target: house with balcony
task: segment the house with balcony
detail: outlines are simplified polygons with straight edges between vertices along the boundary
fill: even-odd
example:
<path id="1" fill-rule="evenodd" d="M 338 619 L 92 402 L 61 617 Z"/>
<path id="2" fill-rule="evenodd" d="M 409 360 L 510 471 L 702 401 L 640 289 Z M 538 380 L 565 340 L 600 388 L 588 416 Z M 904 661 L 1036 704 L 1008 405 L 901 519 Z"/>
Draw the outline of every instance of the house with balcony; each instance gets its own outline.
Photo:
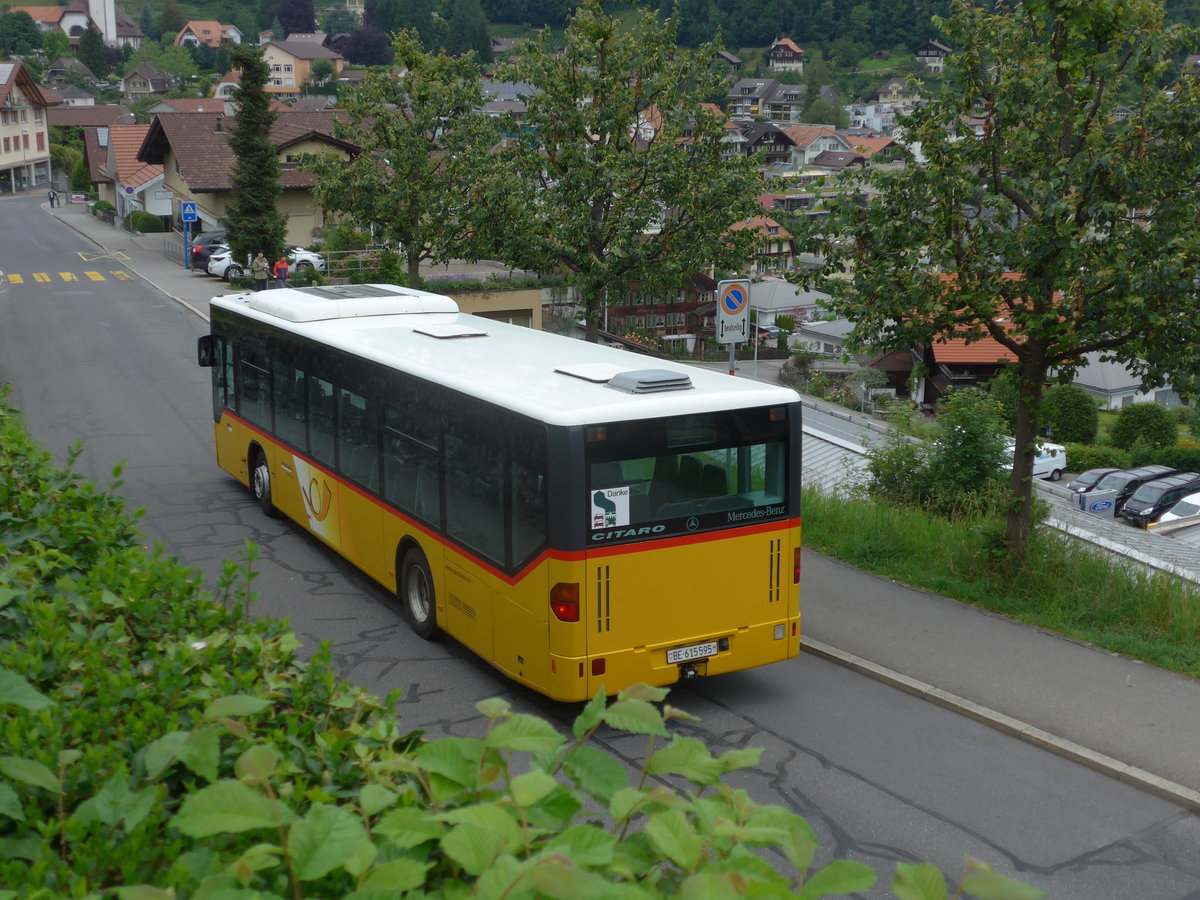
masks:
<path id="1" fill-rule="evenodd" d="M 174 46 L 206 46 L 217 50 L 223 43 L 240 44 L 243 40 L 243 34 L 236 25 L 221 23 L 215 20 L 193 20 L 186 23 L 174 39 Z"/>
<path id="2" fill-rule="evenodd" d="M 795 148 L 794 142 L 784 129 L 770 122 L 742 121 L 735 123 L 743 139 L 740 147 L 744 155 L 751 156 L 761 154 L 761 164 L 766 167 L 773 166 L 790 166 Z"/>
<path id="3" fill-rule="evenodd" d="M 772 45 L 769 52 L 770 64 L 770 69 L 774 71 L 787 71 L 802 74 L 804 70 L 804 50 L 790 38 L 779 38 Z"/>
<path id="4" fill-rule="evenodd" d="M 927 70 L 933 73 L 940 73 L 944 71 L 945 59 L 951 52 L 950 48 L 940 42 L 932 40 L 926 42 L 916 49 L 915 54 L 918 61 L 924 64 Z"/>
<path id="5" fill-rule="evenodd" d="M 791 164 L 798 169 L 810 164 L 815 157 L 824 151 L 847 151 L 851 149 L 846 140 L 833 125 L 815 124 L 784 125 L 783 130 L 793 143 Z"/>
<path id="6" fill-rule="evenodd" d="M 318 60 L 327 60 L 333 67 L 335 80 L 345 67 L 345 60 L 341 55 L 317 42 L 304 40 L 298 41 L 270 41 L 264 45 L 263 56 L 271 74 L 264 90 L 277 100 L 286 101 L 298 99 L 305 85 L 312 81 L 312 66 Z"/>
<path id="7" fill-rule="evenodd" d="M 121 79 L 120 86 L 124 99 L 128 101 L 140 100 L 155 95 L 166 94 L 175 86 L 175 77 L 144 60 Z"/>
<path id="8" fill-rule="evenodd" d="M 742 270 L 752 276 L 776 275 L 795 268 L 796 248 L 792 234 L 775 219 L 766 215 L 757 215 L 729 227 L 731 231 L 752 230 L 761 236 L 753 256 L 747 260 Z"/>
<path id="9" fill-rule="evenodd" d="M 51 164 L 49 151 L 47 106 L 38 86 L 21 62 L 0 62 L 0 193 L 8 193 L 48 185 L 51 180 Z"/>

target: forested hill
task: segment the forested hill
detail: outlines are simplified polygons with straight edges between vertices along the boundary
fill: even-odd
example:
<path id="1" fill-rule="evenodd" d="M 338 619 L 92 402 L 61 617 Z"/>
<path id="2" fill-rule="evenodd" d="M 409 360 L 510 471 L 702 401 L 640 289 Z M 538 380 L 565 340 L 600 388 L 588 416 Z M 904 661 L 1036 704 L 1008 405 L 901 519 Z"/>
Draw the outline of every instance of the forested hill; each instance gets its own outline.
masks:
<path id="1" fill-rule="evenodd" d="M 727 48 L 769 46 L 777 37 L 789 37 L 801 44 L 815 44 L 827 51 L 838 41 L 850 41 L 872 51 L 903 47 L 909 51 L 929 40 L 940 38 L 931 21 L 932 16 L 948 14 L 951 0 L 782 0 L 678 0 L 681 17 L 680 43 L 693 47 L 711 38 L 719 26 Z M 575 5 L 571 0 L 479 0 L 489 22 L 556 27 L 563 25 Z M 1200 0 L 1169 0 L 1166 4 L 1170 20 L 1200 24 Z M 676 0 L 648 0 L 648 4 L 668 13 Z"/>

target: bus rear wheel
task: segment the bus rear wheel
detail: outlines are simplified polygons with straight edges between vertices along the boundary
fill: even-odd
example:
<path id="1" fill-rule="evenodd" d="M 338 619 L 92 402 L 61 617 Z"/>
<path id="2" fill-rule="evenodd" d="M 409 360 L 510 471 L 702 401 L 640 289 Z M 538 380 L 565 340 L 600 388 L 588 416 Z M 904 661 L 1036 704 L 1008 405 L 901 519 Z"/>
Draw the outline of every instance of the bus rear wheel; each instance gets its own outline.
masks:
<path id="1" fill-rule="evenodd" d="M 422 552 L 415 548 L 407 551 L 403 558 L 399 583 L 399 591 L 401 603 L 415 633 L 422 638 L 428 640 L 434 639 L 438 633 L 434 587 L 429 567 Z"/>
<path id="2" fill-rule="evenodd" d="M 251 485 L 252 493 L 264 515 L 273 518 L 278 514 L 273 504 L 269 469 L 265 455 L 261 450 L 257 449 L 252 452 Z"/>

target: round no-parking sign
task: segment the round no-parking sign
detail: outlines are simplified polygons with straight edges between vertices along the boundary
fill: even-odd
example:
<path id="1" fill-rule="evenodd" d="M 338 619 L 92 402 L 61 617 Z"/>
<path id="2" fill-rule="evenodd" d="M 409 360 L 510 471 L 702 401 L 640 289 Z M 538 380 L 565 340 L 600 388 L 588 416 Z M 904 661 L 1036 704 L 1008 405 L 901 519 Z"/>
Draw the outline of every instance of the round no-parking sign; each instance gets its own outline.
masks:
<path id="1" fill-rule="evenodd" d="M 718 283 L 716 331 L 718 343 L 726 344 L 742 342 L 748 340 L 749 328 L 750 295 L 750 281 L 742 279 L 722 281 Z"/>

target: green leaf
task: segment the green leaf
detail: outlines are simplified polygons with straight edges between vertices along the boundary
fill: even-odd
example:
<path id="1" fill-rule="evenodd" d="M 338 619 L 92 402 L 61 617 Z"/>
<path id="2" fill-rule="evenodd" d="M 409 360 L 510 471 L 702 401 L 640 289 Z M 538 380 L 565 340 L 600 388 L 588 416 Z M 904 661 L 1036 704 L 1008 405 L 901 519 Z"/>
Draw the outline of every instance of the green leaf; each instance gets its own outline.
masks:
<path id="1" fill-rule="evenodd" d="M 603 716 L 607 702 L 607 697 L 602 685 L 598 692 L 586 705 L 577 717 L 573 726 L 573 735 L 578 740 L 582 740 L 586 734 L 603 721 Z"/>
<path id="2" fill-rule="evenodd" d="M 684 814 L 677 810 L 666 810 L 650 815 L 645 827 L 646 833 L 655 847 L 660 853 L 685 870 L 690 871 L 699 863 L 703 847 L 703 840 L 694 830 Z"/>
<path id="3" fill-rule="evenodd" d="M 538 717 L 526 714 L 515 714 L 509 718 L 497 724 L 489 733 L 485 739 L 487 746 L 500 749 L 538 753 L 552 752 L 564 743 L 565 739 L 550 723 Z"/>
<path id="4" fill-rule="evenodd" d="M 51 707 L 55 705 L 53 700 L 36 690 L 29 682 L 19 675 L 6 669 L 0 669 L 0 705 L 8 705 L 17 706 L 34 711 Z"/>
<path id="5" fill-rule="evenodd" d="M 17 757 L 3 756 L 0 760 L 0 773 L 15 781 L 42 788 L 57 794 L 61 794 L 62 790 L 58 779 L 53 772 L 44 765 L 38 762 Z"/>
<path id="6" fill-rule="evenodd" d="M 275 772 L 279 759 L 277 752 L 271 747 L 264 745 L 255 745 L 244 751 L 235 763 L 235 773 L 239 779 L 253 783 L 266 784 Z"/>
<path id="7" fill-rule="evenodd" d="M 25 815 L 18 796 L 14 789 L 9 784 L 0 784 L 0 814 L 16 821 L 25 821 Z"/>
<path id="8" fill-rule="evenodd" d="M 947 888 L 943 874 L 934 866 L 928 863 L 913 864 L 897 863 L 891 887 L 898 900 L 947 900 Z"/>
<path id="9" fill-rule="evenodd" d="M 654 752 L 646 762 L 646 773 L 652 775 L 679 775 L 698 785 L 709 785 L 717 781 L 723 769 L 720 762 L 714 758 L 702 742 L 694 738 L 676 736 L 669 745 Z"/>
<path id="10" fill-rule="evenodd" d="M 617 841 L 616 837 L 597 825 L 587 824 L 578 824 L 569 827 L 547 842 L 544 849 L 549 853 L 563 852 L 580 865 L 606 868 L 613 858 Z"/>
<path id="11" fill-rule="evenodd" d="M 550 775 L 542 770 L 535 769 L 511 779 L 509 787 L 514 800 L 519 806 L 528 807 L 533 805 L 559 786 L 557 781 Z"/>
<path id="12" fill-rule="evenodd" d="M 303 818 L 293 824 L 289 831 L 288 847 L 298 880 L 311 881 L 322 877 L 342 865 L 345 860 L 361 851 L 364 845 L 371 845 L 370 840 L 360 821 L 348 810 L 342 807 L 325 804 L 314 804 Z"/>
<path id="13" fill-rule="evenodd" d="M 722 873 L 706 871 L 690 875 L 684 880 L 681 886 L 680 896 L 685 900 L 738 900 L 745 896 L 744 886 L 734 883 L 742 880 L 732 873 Z"/>
<path id="14" fill-rule="evenodd" d="M 399 798 L 398 794 L 385 786 L 375 783 L 368 783 L 361 788 L 359 798 L 359 805 L 365 815 L 372 816 L 393 805 Z"/>
<path id="15" fill-rule="evenodd" d="M 380 819 L 373 830 L 375 834 L 381 835 L 397 848 L 408 849 L 440 837 L 444 831 L 444 826 L 435 818 L 435 814 L 430 810 L 412 807 L 406 807 L 390 811 Z"/>
<path id="16" fill-rule="evenodd" d="M 247 695 L 228 695 L 216 699 L 209 704 L 204 713 L 204 717 L 211 719 L 226 717 L 235 717 L 252 715 L 263 711 L 271 706 L 271 701 L 266 699 Z"/>
<path id="17" fill-rule="evenodd" d="M 128 776 L 118 773 L 109 778 L 97 794 L 80 804 L 71 817 L 85 824 L 98 820 L 111 829 L 123 823 L 126 831 L 132 830 L 154 807 L 157 801 L 157 793 L 152 787 L 136 791 L 130 791 Z"/>
<path id="18" fill-rule="evenodd" d="M 660 712 L 657 708 L 647 701 L 639 699 L 618 699 L 604 711 L 604 721 L 611 727 L 632 733 L 664 736 L 668 734 Z"/>
<path id="19" fill-rule="evenodd" d="M 562 900 L 587 900 L 604 896 L 609 883 L 597 874 L 579 868 L 567 857 L 553 856 L 537 860 L 528 870 L 529 881 L 538 889 L 539 893 Z"/>
<path id="20" fill-rule="evenodd" d="M 426 873 L 432 864 L 408 859 L 399 859 L 385 862 L 371 869 L 362 882 L 361 890 L 387 890 L 393 892 L 393 896 L 402 892 L 416 890 L 424 885 Z"/>
<path id="21" fill-rule="evenodd" d="M 480 804 L 464 807 L 441 814 L 440 818 L 449 824 L 456 825 L 467 825 L 492 832 L 500 836 L 507 845 L 519 845 L 522 841 L 522 831 L 512 812 L 496 804 Z"/>
<path id="22" fill-rule="evenodd" d="M 270 799 L 238 781 L 222 780 L 184 798 L 179 811 L 172 820 L 173 826 L 189 837 L 203 838 L 219 834 L 244 832 L 262 828 L 274 828 L 295 821 L 295 814 L 286 806 Z"/>
<path id="23" fill-rule="evenodd" d="M 440 774 L 465 787 L 476 788 L 481 767 L 480 763 L 486 748 L 481 740 L 474 738 L 459 738 L 441 738 L 421 744 L 417 749 L 415 755 L 416 762 L 428 772 Z"/>
<path id="24" fill-rule="evenodd" d="M 217 780 L 220 749 L 220 729 L 216 727 L 205 727 L 189 733 L 178 748 L 178 759 L 192 771 L 210 783 Z"/>
<path id="25" fill-rule="evenodd" d="M 147 748 L 144 760 L 147 776 L 152 779 L 160 777 L 170 765 L 179 758 L 180 751 L 191 732 L 185 731 L 173 731 L 165 734 L 160 738 L 152 742 Z"/>
<path id="26" fill-rule="evenodd" d="M 877 878 L 876 873 L 869 867 L 859 862 L 848 860 L 836 860 L 810 875 L 799 895 L 802 900 L 816 900 L 831 895 L 842 895 L 859 893 L 871 890 L 875 885 Z"/>
<path id="27" fill-rule="evenodd" d="M 964 893 L 980 900 L 1038 900 L 1047 896 L 1046 892 L 1019 881 L 1007 877 L 993 871 L 972 871 L 965 876 L 960 886 Z"/>
<path id="28" fill-rule="evenodd" d="M 507 717 L 511 712 L 511 706 L 507 701 L 500 698 L 489 698 L 476 703 L 475 707 L 479 713 L 489 720 L 495 720 Z"/>
<path id="29" fill-rule="evenodd" d="M 605 804 L 610 803 L 615 792 L 629 786 L 629 773 L 615 758 L 595 747 L 584 744 L 573 748 L 564 762 L 563 768 L 581 789 Z"/>
<path id="30" fill-rule="evenodd" d="M 460 825 L 453 828 L 440 842 L 444 853 L 471 875 L 479 876 L 489 868 L 497 857 L 508 850 L 511 845 L 503 836 L 494 831 L 472 825 Z"/>
<path id="31" fill-rule="evenodd" d="M 758 768 L 763 752 L 763 748 L 748 748 L 746 749 L 734 750 L 726 752 L 719 757 L 722 774 L 746 768 Z"/>

